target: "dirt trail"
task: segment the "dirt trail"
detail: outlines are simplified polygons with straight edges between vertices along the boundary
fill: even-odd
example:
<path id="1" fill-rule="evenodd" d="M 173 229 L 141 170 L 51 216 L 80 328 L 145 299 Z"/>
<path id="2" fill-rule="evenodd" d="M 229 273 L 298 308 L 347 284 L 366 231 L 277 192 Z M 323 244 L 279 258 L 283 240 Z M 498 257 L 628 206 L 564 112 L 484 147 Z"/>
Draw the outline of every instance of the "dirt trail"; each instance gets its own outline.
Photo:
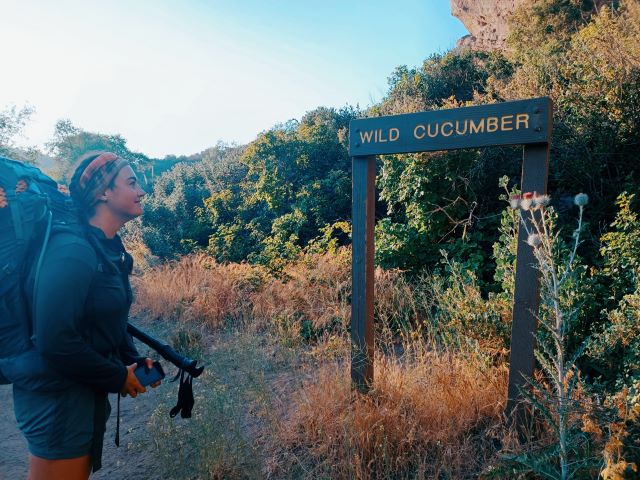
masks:
<path id="1" fill-rule="evenodd" d="M 116 395 L 109 395 L 112 406 L 112 413 L 108 422 L 103 455 L 103 468 L 91 476 L 91 479 L 103 479 L 124 478 L 128 480 L 156 480 L 161 478 L 158 472 L 154 471 L 154 461 L 146 427 L 149 417 L 162 397 L 161 392 L 152 390 L 136 399 L 126 398 L 121 399 L 120 440 L 120 447 L 116 447 L 114 443 L 116 424 Z M 26 478 L 28 452 L 26 442 L 17 427 L 13 411 L 12 389 L 10 385 L 0 385 L 0 436 L 0 480 L 17 480 Z M 165 384 L 157 389 L 167 388 Z M 175 387 L 171 384 L 168 388 Z"/>
<path id="2" fill-rule="evenodd" d="M 184 424 L 181 419 L 166 419 L 169 425 L 177 426 L 182 438 L 168 438 L 158 433 L 158 418 L 153 428 L 149 423 L 153 412 L 159 407 L 163 415 L 174 405 L 177 398 L 178 384 L 165 381 L 160 387 L 134 399 L 121 398 L 120 448 L 114 446 L 116 424 L 116 396 L 110 395 L 112 413 L 108 421 L 104 447 L 102 469 L 92 476 L 92 480 L 123 478 L 129 480 L 157 480 L 167 478 L 205 478 L 207 465 L 231 465 L 235 472 L 248 478 L 260 478 L 264 459 L 260 458 L 261 448 L 256 442 L 261 432 L 269 430 L 270 417 L 255 412 L 276 412 L 294 384 L 298 386 L 303 376 L 298 350 L 284 349 L 259 335 L 230 332 L 201 340 L 205 350 L 201 364 L 207 365 L 206 374 L 195 382 L 194 389 L 197 401 L 193 419 Z M 11 386 L 0 385 L 0 472 L 0 480 L 17 480 L 26 478 L 28 453 L 26 443 L 18 429 L 14 418 Z M 206 441 L 209 448 L 205 451 L 184 449 L 179 453 L 182 444 L 180 440 L 189 442 Z M 168 331 L 161 332 L 161 326 L 145 326 L 145 330 L 162 338 L 170 338 Z M 167 370 L 167 379 L 172 378 L 176 370 L 170 366 Z M 161 448 L 156 447 L 151 436 L 152 431 Z M 139 352 L 144 355 L 150 353 L 141 347 Z"/>

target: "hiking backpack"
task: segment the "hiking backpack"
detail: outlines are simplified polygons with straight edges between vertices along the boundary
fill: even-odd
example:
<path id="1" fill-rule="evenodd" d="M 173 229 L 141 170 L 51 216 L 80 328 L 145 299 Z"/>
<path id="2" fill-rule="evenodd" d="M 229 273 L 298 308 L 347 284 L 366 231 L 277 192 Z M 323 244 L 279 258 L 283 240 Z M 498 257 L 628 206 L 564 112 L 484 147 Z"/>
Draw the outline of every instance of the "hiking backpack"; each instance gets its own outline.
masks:
<path id="1" fill-rule="evenodd" d="M 51 233 L 58 230 L 82 231 L 76 210 L 70 197 L 61 190 L 55 181 L 41 172 L 38 168 L 0 156 L 0 360 L 9 359 L 31 348 L 31 332 L 30 307 L 27 303 L 24 288 L 28 274 L 35 272 L 34 282 L 39 273 L 39 269 Z M 6 384 L 11 382 L 3 375 L 0 362 L 0 384 Z"/>

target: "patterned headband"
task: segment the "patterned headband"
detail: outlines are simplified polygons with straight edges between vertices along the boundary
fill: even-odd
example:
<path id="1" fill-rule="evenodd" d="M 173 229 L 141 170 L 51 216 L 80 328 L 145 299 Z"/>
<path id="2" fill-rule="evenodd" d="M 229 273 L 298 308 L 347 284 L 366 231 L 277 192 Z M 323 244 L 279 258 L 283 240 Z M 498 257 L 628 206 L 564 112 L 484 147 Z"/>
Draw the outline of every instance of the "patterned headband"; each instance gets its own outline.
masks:
<path id="1" fill-rule="evenodd" d="M 101 154 L 91 161 L 84 171 L 79 181 L 79 184 L 82 190 L 82 198 L 85 205 L 92 206 L 99 202 L 99 197 L 117 175 L 124 166 L 128 165 L 127 161 L 110 152 L 106 152 Z"/>

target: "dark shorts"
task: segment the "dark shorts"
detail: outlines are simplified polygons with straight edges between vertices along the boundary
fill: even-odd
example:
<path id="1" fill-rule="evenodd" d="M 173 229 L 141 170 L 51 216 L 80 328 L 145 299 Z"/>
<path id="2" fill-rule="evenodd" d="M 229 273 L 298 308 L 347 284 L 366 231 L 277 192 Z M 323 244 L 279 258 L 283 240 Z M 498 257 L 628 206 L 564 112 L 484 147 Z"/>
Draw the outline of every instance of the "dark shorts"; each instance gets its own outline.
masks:
<path id="1" fill-rule="evenodd" d="M 29 451 L 35 456 L 50 460 L 74 458 L 90 454 L 94 435 L 94 417 L 96 405 L 106 406 L 104 402 L 96 402 L 96 394 L 93 389 L 77 384 L 59 391 L 37 391 L 21 389 L 14 384 L 13 395 L 15 416 L 19 427 L 28 442 Z M 110 406 L 107 400 L 105 422 L 110 413 Z"/>

